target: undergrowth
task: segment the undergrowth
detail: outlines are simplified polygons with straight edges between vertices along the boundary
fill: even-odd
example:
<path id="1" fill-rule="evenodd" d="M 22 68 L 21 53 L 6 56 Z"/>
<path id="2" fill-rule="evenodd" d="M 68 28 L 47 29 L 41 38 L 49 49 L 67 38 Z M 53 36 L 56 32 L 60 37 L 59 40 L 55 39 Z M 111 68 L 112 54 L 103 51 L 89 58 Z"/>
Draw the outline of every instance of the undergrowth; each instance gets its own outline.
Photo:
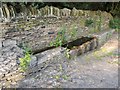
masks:
<path id="1" fill-rule="evenodd" d="M 120 29 L 120 18 L 114 17 L 116 18 L 111 19 L 109 22 L 109 27 L 113 29 Z"/>
<path id="2" fill-rule="evenodd" d="M 55 46 L 56 47 L 64 45 L 62 44 L 66 42 L 66 36 L 65 35 L 66 29 L 65 25 L 64 28 L 63 26 L 59 32 L 58 32 L 56 37 L 55 40 L 55 41 L 50 42 L 50 46 Z"/>
<path id="3" fill-rule="evenodd" d="M 31 56 L 32 54 L 31 49 L 24 45 L 23 44 L 24 53 L 24 57 L 20 58 L 19 57 L 20 63 L 20 68 L 22 72 L 26 71 L 31 60 Z"/>

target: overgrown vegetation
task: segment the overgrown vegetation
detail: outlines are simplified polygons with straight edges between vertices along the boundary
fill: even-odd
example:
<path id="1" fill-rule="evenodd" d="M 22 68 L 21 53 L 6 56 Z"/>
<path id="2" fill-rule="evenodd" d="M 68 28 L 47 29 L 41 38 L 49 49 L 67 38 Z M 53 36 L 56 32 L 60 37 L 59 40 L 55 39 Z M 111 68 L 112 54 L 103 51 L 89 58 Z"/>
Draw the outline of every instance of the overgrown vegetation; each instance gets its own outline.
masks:
<path id="1" fill-rule="evenodd" d="M 98 31 L 101 31 L 101 27 L 102 21 L 101 11 L 98 11 L 98 15 L 99 17 L 97 21 L 97 27 Z"/>
<path id="2" fill-rule="evenodd" d="M 32 54 L 31 49 L 27 47 L 25 45 L 23 46 L 24 52 L 24 57 L 20 58 L 19 57 L 20 63 L 21 72 L 22 70 L 23 72 L 26 71 L 31 60 L 31 56 Z"/>
<path id="3" fill-rule="evenodd" d="M 91 19 L 87 19 L 85 22 L 85 26 L 88 26 L 86 27 L 93 25 L 94 21 L 90 18 Z"/>
<path id="4" fill-rule="evenodd" d="M 56 46 L 54 47 L 62 46 L 64 42 L 65 44 L 66 40 L 66 35 L 65 37 L 66 27 L 64 25 L 62 28 L 58 33 L 55 39 L 55 41 L 51 42 L 50 41 L 50 46 Z"/>
<path id="5" fill-rule="evenodd" d="M 58 33 L 54 41 L 50 42 L 50 46 L 55 46 L 56 47 L 61 46 L 67 42 L 66 32 L 66 28 L 64 25 Z M 76 24 L 72 25 L 72 29 L 69 33 L 70 39 L 76 39 L 77 31 L 76 25 L 74 25 Z M 65 57 L 66 56 L 69 60 L 71 57 L 69 51 L 71 50 L 66 47 Z"/>
<path id="6" fill-rule="evenodd" d="M 109 27 L 113 29 L 120 29 L 120 18 L 116 18 L 118 17 L 114 18 L 113 19 L 109 21 Z"/>

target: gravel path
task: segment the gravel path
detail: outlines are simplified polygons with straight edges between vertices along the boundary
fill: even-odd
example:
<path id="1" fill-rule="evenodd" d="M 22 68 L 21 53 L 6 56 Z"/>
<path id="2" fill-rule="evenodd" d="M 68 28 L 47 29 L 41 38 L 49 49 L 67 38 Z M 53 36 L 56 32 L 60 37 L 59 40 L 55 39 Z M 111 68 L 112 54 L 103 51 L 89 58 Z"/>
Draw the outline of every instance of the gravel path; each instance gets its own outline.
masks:
<path id="1" fill-rule="evenodd" d="M 100 48 L 91 52 L 89 52 L 85 54 L 78 57 L 75 57 L 69 60 L 69 59 L 63 57 L 63 59 L 61 56 L 61 60 L 56 59 L 47 67 L 42 71 L 38 72 L 31 76 L 28 76 L 24 79 L 20 81 L 18 86 L 16 87 L 22 87 L 43 88 L 82 88 L 117 88 L 118 86 L 118 57 L 118 35 L 116 34 L 114 34 L 112 39 L 111 39 L 107 42 Z"/>

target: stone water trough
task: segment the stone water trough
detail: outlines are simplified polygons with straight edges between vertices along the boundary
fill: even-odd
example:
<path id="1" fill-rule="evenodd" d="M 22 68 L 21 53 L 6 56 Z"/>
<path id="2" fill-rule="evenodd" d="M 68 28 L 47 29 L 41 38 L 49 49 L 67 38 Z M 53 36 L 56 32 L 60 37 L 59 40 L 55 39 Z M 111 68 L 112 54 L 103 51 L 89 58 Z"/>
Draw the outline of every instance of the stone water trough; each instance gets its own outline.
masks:
<path id="1" fill-rule="evenodd" d="M 52 60 L 59 60 L 59 58 L 67 58 L 65 54 L 66 54 L 66 50 L 69 49 L 69 51 L 68 52 L 71 57 L 73 57 L 78 56 L 87 52 L 95 49 L 101 46 L 111 37 L 115 30 L 111 30 L 109 31 L 100 33 L 95 35 L 83 36 L 73 41 L 67 43 L 63 45 L 61 46 L 63 47 L 52 48 L 48 48 L 48 50 L 46 50 L 40 53 L 35 53 L 33 57 L 35 58 L 30 62 L 30 66 L 28 70 L 27 71 L 27 75 L 32 75 L 30 74 L 34 73 L 41 71 L 43 69 L 44 69 L 48 66 L 49 66 L 50 63 L 54 61 Z"/>
<path id="2" fill-rule="evenodd" d="M 50 64 L 55 62 L 56 59 L 57 61 L 63 59 L 65 60 L 70 59 L 66 57 L 66 51 L 69 50 L 67 53 L 72 57 L 78 56 L 87 52 L 95 49 L 100 47 L 101 46 L 111 37 L 115 30 L 108 30 L 110 31 L 99 32 L 101 33 L 89 35 L 85 36 L 83 36 L 77 39 L 66 43 L 61 47 L 51 48 L 47 48 L 46 50 L 39 52 L 35 53 L 32 55 L 31 56 L 31 62 L 30 62 L 28 70 L 25 73 L 19 72 L 19 68 L 20 68 L 17 63 L 18 58 L 23 56 L 23 50 L 17 46 L 17 42 L 14 40 L 9 39 L 7 40 L 0 40 L 0 63 L 2 68 L 0 70 L 0 81 L 1 79 L 0 85 L 4 86 L 8 86 L 8 82 L 9 84 L 13 83 L 14 84 L 20 80 L 21 78 L 22 77 L 34 74 L 35 73 L 39 72 L 50 66 Z M 69 58 L 72 59 L 74 58 Z"/>

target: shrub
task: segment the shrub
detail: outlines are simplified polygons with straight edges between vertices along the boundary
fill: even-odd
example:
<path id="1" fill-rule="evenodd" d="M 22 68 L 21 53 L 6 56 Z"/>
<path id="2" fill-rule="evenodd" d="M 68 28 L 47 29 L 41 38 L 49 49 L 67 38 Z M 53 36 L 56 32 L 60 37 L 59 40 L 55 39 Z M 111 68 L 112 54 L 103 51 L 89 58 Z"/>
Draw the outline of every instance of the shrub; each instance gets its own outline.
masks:
<path id="1" fill-rule="evenodd" d="M 92 25 L 94 23 L 92 19 L 87 19 L 85 22 L 85 26 L 87 26 L 87 27 Z"/>
<path id="2" fill-rule="evenodd" d="M 113 29 L 120 29 L 120 18 L 115 18 L 109 21 L 109 27 Z"/>

